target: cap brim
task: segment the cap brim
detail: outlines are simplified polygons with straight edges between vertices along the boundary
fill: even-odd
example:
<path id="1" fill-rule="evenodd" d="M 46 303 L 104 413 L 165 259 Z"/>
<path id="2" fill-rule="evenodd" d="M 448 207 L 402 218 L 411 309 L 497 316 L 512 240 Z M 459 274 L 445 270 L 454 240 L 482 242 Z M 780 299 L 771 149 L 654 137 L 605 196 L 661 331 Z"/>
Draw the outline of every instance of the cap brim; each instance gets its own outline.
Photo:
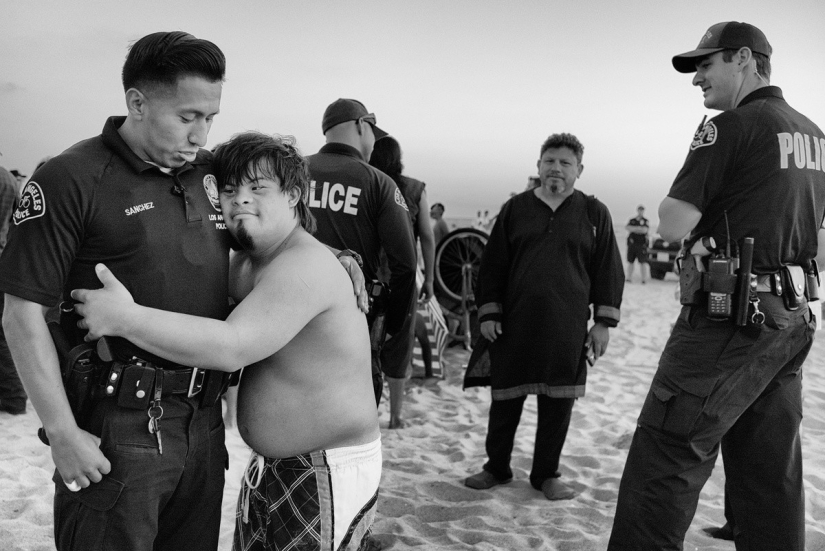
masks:
<path id="1" fill-rule="evenodd" d="M 724 50 L 724 48 L 706 48 L 704 49 L 698 49 L 675 56 L 672 59 L 672 64 L 677 71 L 681 73 L 691 73 L 696 71 L 696 59 L 702 57 Z"/>
<path id="2" fill-rule="evenodd" d="M 389 134 L 378 127 L 374 125 L 372 125 L 372 127 L 374 134 L 376 140 L 380 139 L 388 135 Z"/>

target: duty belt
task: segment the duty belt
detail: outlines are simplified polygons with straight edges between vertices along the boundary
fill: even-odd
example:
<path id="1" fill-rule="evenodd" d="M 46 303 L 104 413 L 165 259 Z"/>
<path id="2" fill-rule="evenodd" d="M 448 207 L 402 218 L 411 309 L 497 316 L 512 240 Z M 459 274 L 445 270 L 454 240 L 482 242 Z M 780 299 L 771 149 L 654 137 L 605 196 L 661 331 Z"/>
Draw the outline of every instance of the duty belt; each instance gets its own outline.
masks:
<path id="1" fill-rule="evenodd" d="M 230 374 L 217 371 L 210 371 L 200 368 L 181 366 L 171 366 L 162 368 L 152 363 L 134 357 L 128 362 L 112 361 L 101 365 L 100 383 L 95 394 L 96 398 L 115 398 L 119 406 L 135 409 L 145 409 L 151 401 L 157 401 L 164 396 L 179 395 L 189 398 L 197 397 L 200 407 L 210 407 L 216 403 L 228 387 L 237 384 L 240 372 Z"/>
<path id="2" fill-rule="evenodd" d="M 776 281 L 780 277 L 779 273 L 769 274 L 757 275 L 757 283 L 756 292 L 763 292 L 781 295 L 782 291 L 781 282 L 777 293 Z"/>
<path id="3" fill-rule="evenodd" d="M 792 289 L 786 289 L 781 276 L 781 272 L 769 274 L 756 275 L 757 283 L 756 291 L 771 293 L 777 296 L 782 296 L 784 292 L 790 292 Z M 800 286 L 796 291 L 799 295 L 805 290 L 803 282 L 794 282 L 793 284 Z"/>

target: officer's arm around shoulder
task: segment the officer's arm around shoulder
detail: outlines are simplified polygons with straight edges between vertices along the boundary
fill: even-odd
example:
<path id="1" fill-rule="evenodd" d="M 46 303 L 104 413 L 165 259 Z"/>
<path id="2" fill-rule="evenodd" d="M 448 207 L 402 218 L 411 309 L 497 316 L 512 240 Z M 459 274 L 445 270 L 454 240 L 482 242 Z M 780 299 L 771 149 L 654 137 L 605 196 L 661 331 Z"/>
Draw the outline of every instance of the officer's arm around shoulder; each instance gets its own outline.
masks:
<path id="1" fill-rule="evenodd" d="M 658 215 L 660 220 L 659 229 L 659 233 L 666 242 L 677 242 L 684 238 L 700 221 L 702 214 L 696 206 L 688 202 L 670 197 L 665 197 L 659 207 Z"/>

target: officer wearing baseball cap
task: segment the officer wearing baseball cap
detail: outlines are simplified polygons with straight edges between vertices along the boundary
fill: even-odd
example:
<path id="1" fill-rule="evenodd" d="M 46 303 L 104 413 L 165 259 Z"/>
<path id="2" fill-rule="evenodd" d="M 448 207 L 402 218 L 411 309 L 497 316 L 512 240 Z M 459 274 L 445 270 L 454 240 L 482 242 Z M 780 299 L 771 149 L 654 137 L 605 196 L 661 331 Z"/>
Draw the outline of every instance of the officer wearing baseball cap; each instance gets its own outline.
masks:
<path id="1" fill-rule="evenodd" d="M 660 234 L 670 243 L 687 237 L 686 250 L 701 238 L 712 237 L 720 250 L 741 251 L 746 238 L 753 238 L 752 267 L 745 298 L 733 293 L 733 304 L 740 298 L 747 309 L 744 327 L 732 316 L 720 316 L 706 292 L 682 293 L 683 306 L 661 358 L 637 424 L 620 485 L 609 550 L 681 549 L 702 489 L 712 471 L 721 446 L 725 467 L 726 515 L 737 549 L 799 551 L 805 550 L 805 507 L 799 427 L 802 417 L 801 368 L 810 349 L 820 308 L 808 308 L 807 297 L 814 297 L 820 244 L 825 244 L 825 169 L 816 148 L 825 143 L 825 135 L 818 126 L 787 104 L 779 88 L 770 85 L 770 44 L 762 31 L 748 23 L 726 22 L 710 26 L 695 49 L 672 57 L 676 71 L 695 74 L 691 82 L 702 90 L 705 107 L 723 111 L 696 130 L 683 166 L 659 208 Z"/>
<path id="2" fill-rule="evenodd" d="M 381 248 L 386 252 L 390 274 L 385 326 L 388 336 L 401 331 L 415 296 L 415 281 L 416 259 L 412 227 L 406 204 L 400 191 L 391 178 L 368 163 L 376 140 L 388 134 L 376 126 L 376 116 L 368 111 L 361 101 L 341 98 L 335 101 L 326 108 L 322 118 L 322 128 L 326 142 L 319 152 L 307 158 L 311 180 L 308 204 L 317 222 L 316 238 L 325 245 L 345 251 L 355 251 L 363 260 L 363 272 L 368 281 L 377 280 Z M 380 401 L 383 385 L 378 348 L 373 347 L 372 369 L 376 403 Z"/>
<path id="3" fill-rule="evenodd" d="M 362 102 L 352 99 L 348 99 L 340 98 L 328 106 L 324 113 L 322 121 L 322 131 L 325 135 L 332 128 L 340 124 L 352 121 L 362 121 L 370 124 L 376 141 L 388 134 L 376 126 L 376 117 L 374 113 L 369 113 Z"/>
<path id="4" fill-rule="evenodd" d="M 723 22 L 714 25 L 703 35 L 696 49 L 674 56 L 672 62 L 675 69 L 682 73 L 692 73 L 696 71 L 696 59 L 727 49 L 738 49 L 742 47 L 747 47 L 754 53 L 759 53 L 769 58 L 772 53 L 772 49 L 763 32 L 754 26 L 747 23 L 731 22 Z"/>

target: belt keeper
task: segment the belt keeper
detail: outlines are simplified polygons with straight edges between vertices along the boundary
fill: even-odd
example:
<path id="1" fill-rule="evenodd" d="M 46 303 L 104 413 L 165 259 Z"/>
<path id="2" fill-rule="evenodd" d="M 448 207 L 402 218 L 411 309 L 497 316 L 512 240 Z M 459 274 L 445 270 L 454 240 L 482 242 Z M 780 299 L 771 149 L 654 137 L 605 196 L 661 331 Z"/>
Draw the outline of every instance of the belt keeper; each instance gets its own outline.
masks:
<path id="1" fill-rule="evenodd" d="M 783 286 L 781 278 L 781 273 L 777 272 L 777 273 L 772 274 L 773 287 L 773 291 L 776 296 L 783 296 Z"/>
<path id="2" fill-rule="evenodd" d="M 207 374 L 208 373 L 204 370 L 193 366 L 188 390 L 187 397 L 190 398 L 200 393 L 203 388 L 205 379 Z"/>
<path id="3" fill-rule="evenodd" d="M 122 373 L 124 366 L 121 362 L 113 361 L 105 383 L 105 395 L 110 397 L 117 395 L 122 377 Z"/>

